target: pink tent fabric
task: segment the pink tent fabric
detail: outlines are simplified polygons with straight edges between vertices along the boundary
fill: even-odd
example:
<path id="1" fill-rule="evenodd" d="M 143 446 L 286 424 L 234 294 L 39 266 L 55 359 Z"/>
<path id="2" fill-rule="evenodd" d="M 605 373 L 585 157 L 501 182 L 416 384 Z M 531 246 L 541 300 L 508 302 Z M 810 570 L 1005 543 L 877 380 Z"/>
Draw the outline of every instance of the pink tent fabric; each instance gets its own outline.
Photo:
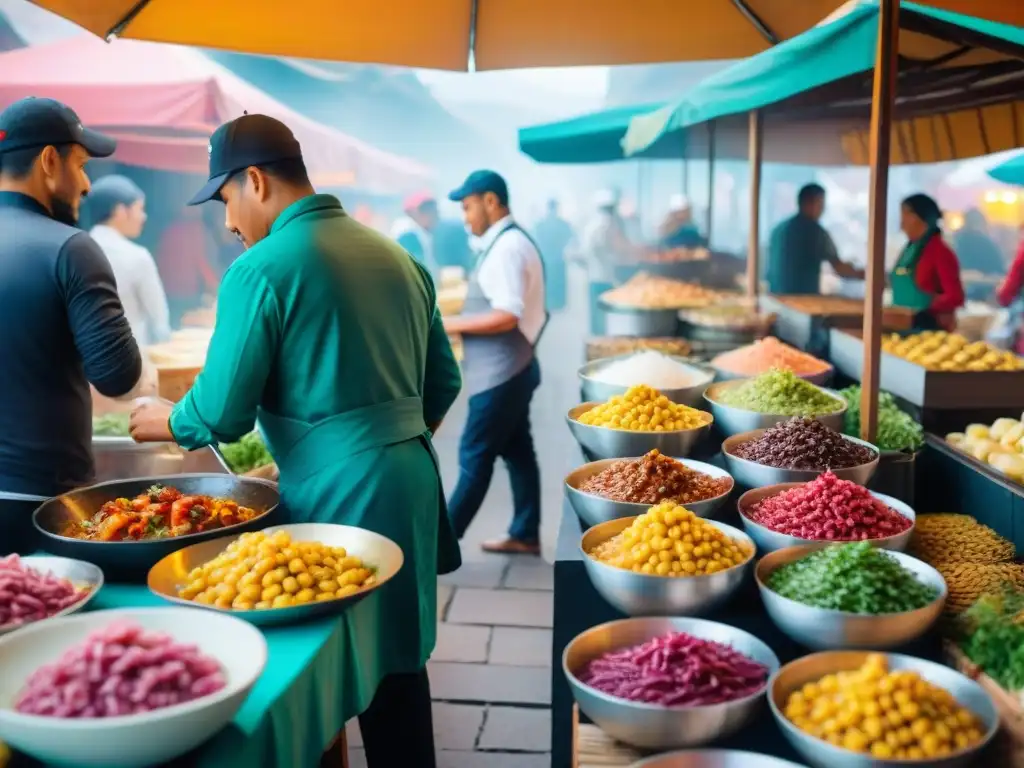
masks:
<path id="1" fill-rule="evenodd" d="M 416 162 L 387 153 L 301 115 L 190 48 L 128 40 L 107 43 L 89 34 L 54 43 L 0 54 L 0 109 L 25 96 L 44 96 L 59 100 L 73 107 L 85 124 L 114 134 L 121 142 L 114 159 L 126 164 L 205 175 L 207 171 L 207 138 L 216 126 L 245 112 L 272 115 L 289 125 L 300 142 L 308 168 L 317 186 L 352 186 L 375 193 L 402 194 L 421 188 L 431 175 L 429 170 Z"/>

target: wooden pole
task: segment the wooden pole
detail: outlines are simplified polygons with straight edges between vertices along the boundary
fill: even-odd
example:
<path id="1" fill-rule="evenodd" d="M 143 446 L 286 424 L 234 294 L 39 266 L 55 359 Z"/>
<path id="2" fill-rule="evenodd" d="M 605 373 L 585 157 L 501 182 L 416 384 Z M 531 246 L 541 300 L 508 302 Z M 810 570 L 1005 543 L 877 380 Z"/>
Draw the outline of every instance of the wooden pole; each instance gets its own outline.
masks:
<path id="1" fill-rule="evenodd" d="M 879 24 L 870 129 L 869 244 L 866 277 L 865 312 L 863 326 L 863 358 L 861 416 L 861 438 L 872 443 L 877 432 L 880 352 L 880 340 L 882 328 L 882 297 L 885 281 L 885 260 L 887 225 L 887 200 L 893 106 L 895 97 L 898 60 L 899 23 L 899 0 L 879 0 Z"/>
<path id="2" fill-rule="evenodd" d="M 759 291 L 760 219 L 760 205 L 763 139 L 761 114 L 756 110 L 749 113 L 750 200 L 750 227 L 748 245 L 748 254 L 746 278 L 746 292 L 748 297 L 756 297 Z"/>
<path id="3" fill-rule="evenodd" d="M 713 222 L 714 218 L 713 213 L 715 197 L 715 163 L 717 151 L 716 148 L 716 125 L 715 121 L 708 122 L 708 204 L 705 236 L 709 246 L 712 238 Z"/>

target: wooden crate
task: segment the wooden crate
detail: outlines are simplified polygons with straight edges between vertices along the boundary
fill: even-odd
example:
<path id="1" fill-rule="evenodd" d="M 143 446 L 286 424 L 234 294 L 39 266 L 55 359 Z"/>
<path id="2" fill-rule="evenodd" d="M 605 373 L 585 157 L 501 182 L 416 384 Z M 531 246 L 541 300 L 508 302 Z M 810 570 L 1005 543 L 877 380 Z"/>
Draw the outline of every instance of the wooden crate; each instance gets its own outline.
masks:
<path id="1" fill-rule="evenodd" d="M 993 764 L 1005 768 L 1024 768 L 1024 710 L 1019 697 L 1004 689 L 975 664 L 952 642 L 946 641 L 944 648 L 947 659 L 952 666 L 978 683 L 991 697 L 999 714 L 1001 726 L 993 747 L 994 754 L 997 758 Z"/>
<path id="2" fill-rule="evenodd" d="M 159 397 L 164 398 L 172 402 L 177 402 L 182 399 L 192 386 L 203 366 L 188 366 L 174 367 L 157 367 L 157 392 Z"/>
<path id="3" fill-rule="evenodd" d="M 647 755 L 614 740 L 594 724 L 580 724 L 578 706 L 573 704 L 573 768 L 628 768 Z"/>

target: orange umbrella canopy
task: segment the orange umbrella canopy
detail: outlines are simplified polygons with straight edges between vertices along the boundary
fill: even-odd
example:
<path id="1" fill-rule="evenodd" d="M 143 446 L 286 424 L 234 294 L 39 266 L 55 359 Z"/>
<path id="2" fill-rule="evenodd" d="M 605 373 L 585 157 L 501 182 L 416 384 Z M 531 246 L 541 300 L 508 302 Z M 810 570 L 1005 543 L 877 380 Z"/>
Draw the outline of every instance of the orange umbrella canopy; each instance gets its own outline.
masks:
<path id="1" fill-rule="evenodd" d="M 97 34 L 275 55 L 401 65 L 450 70 L 485 70 L 549 66 L 602 65 L 745 58 L 807 30 L 842 4 L 839 0 L 289 0 L 38 0 L 37 4 Z M 929 5 L 1024 27 L 1024 3 L 1019 0 L 933 0 Z"/>

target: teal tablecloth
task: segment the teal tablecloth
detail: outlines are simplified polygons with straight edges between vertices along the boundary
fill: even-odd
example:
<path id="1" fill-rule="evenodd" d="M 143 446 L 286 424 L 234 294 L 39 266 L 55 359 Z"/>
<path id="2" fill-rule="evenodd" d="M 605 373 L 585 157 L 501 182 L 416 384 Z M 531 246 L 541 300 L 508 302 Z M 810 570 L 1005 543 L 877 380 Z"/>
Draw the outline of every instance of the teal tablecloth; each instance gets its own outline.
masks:
<path id="1" fill-rule="evenodd" d="M 263 628 L 269 651 L 267 666 L 231 724 L 183 761 L 191 768 L 313 768 L 347 721 L 367 709 L 379 681 L 372 632 L 365 628 L 377 627 L 374 613 L 379 610 L 379 600 L 373 594 L 340 616 L 291 626 Z M 89 606 L 91 610 L 168 605 L 141 586 L 106 585 Z M 33 765 L 15 758 L 14 766 Z"/>

